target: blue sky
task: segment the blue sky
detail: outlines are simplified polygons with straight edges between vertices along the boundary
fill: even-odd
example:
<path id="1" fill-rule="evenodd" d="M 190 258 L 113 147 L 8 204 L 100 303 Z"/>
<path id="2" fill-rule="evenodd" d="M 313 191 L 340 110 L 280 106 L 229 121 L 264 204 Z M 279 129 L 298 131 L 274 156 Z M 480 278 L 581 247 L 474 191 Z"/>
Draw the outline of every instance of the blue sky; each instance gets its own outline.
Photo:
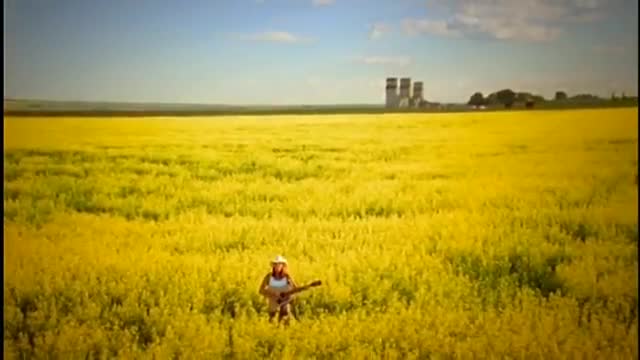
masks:
<path id="1" fill-rule="evenodd" d="M 531 91 L 551 98 L 557 89 L 571 94 L 588 92 L 608 96 L 614 91 L 637 95 L 638 63 L 638 0 L 218 0 L 113 0 L 105 1 L 68 0 L 54 1 L 30 0 L 5 0 L 5 97 L 60 100 L 245 104 L 320 104 L 383 103 L 385 77 L 407 77 L 424 82 L 425 98 L 430 101 L 449 102 L 466 101 L 474 91 L 487 93 L 508 87 L 520 91 Z"/>

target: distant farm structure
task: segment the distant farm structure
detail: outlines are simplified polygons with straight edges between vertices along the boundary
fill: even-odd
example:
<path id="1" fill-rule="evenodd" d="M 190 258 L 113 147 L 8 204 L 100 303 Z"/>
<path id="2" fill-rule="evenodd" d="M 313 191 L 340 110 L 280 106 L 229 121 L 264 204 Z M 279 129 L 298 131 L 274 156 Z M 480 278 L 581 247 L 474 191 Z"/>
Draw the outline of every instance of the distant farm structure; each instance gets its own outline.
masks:
<path id="1" fill-rule="evenodd" d="M 386 108 L 425 108 L 430 104 L 424 99 L 423 86 L 423 82 L 419 81 L 413 83 L 413 90 L 411 93 L 411 78 L 401 78 L 399 84 L 399 90 L 398 87 L 398 78 L 392 77 L 386 78 L 386 99 L 385 104 Z"/>

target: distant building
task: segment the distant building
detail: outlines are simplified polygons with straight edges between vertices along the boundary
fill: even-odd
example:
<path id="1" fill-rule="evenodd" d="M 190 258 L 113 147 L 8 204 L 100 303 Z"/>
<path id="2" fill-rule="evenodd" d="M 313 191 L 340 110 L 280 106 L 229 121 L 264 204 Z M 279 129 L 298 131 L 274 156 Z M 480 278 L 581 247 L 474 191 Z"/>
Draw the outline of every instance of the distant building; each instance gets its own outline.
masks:
<path id="1" fill-rule="evenodd" d="M 387 78 L 386 81 L 386 108 L 394 108 L 398 107 L 398 82 L 397 78 Z"/>
<path id="2" fill-rule="evenodd" d="M 400 92 L 399 97 L 400 97 L 398 106 L 402 108 L 404 108 L 409 107 L 410 103 L 411 96 L 410 91 L 411 93 L 411 79 L 409 78 L 401 78 L 400 81 Z"/>
<path id="3" fill-rule="evenodd" d="M 411 106 L 414 107 L 419 107 L 421 103 L 424 99 L 423 98 L 423 83 L 421 82 L 415 82 L 413 85 L 413 95 L 411 98 Z"/>
<path id="4" fill-rule="evenodd" d="M 413 84 L 413 94 L 411 94 L 411 78 L 401 78 L 398 85 L 398 78 L 391 77 L 386 79 L 386 83 L 385 94 L 386 98 L 385 105 L 388 108 L 425 108 L 430 105 L 424 100 L 423 87 L 423 82 L 418 81 Z"/>

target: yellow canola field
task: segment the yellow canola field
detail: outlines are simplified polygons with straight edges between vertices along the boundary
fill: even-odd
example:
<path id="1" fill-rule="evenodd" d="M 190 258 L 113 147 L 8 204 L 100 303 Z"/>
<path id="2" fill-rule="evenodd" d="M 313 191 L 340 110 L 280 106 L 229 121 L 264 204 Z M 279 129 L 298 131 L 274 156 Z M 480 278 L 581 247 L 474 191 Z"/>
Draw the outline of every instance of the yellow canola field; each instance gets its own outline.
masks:
<path id="1" fill-rule="evenodd" d="M 448 114 L 341 115 L 184 118 L 4 118 L 4 355 L 8 358 L 167 358 L 200 359 L 229 358 L 404 359 L 447 358 L 632 359 L 638 357 L 637 108 L 622 109 Z M 275 254 L 286 256 L 298 284 L 322 279 L 323 286 L 298 295 L 298 319 L 287 328 L 267 322 L 266 304 L 256 291 Z"/>

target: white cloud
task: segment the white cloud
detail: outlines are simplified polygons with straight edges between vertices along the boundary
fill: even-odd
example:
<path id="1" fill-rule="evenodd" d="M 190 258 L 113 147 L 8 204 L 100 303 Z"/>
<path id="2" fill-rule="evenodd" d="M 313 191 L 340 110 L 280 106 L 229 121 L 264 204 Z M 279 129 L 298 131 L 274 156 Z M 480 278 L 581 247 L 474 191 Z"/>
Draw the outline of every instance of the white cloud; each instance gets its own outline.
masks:
<path id="1" fill-rule="evenodd" d="M 459 30 L 451 27 L 448 22 L 441 20 L 415 19 L 405 19 L 402 24 L 403 27 L 406 33 L 410 35 L 416 35 L 422 33 L 446 37 L 458 37 L 462 34 Z"/>
<path id="2" fill-rule="evenodd" d="M 564 32 L 567 25 L 573 23 L 598 21 L 605 15 L 604 0 L 452 0 L 448 1 L 440 0 L 431 0 L 431 4 L 447 11 L 450 15 L 445 18 L 404 19 L 403 26 L 405 33 L 409 35 L 424 34 L 452 37 L 487 36 L 491 38 L 502 40 L 513 40 L 538 42 L 551 41 L 557 38 Z"/>
<path id="3" fill-rule="evenodd" d="M 357 62 L 368 65 L 386 65 L 397 66 L 402 67 L 410 65 L 412 63 L 412 59 L 407 56 L 363 56 L 356 59 Z"/>
<path id="4" fill-rule="evenodd" d="M 315 6 L 327 6 L 332 4 L 336 1 L 334 0 L 312 0 L 312 4 Z"/>
<path id="5" fill-rule="evenodd" d="M 389 33 L 391 30 L 390 26 L 384 23 L 376 23 L 371 26 L 371 29 L 369 35 L 369 39 L 374 40 L 381 38 L 384 34 Z"/>
<path id="6" fill-rule="evenodd" d="M 253 41 L 267 42 L 286 43 L 298 43 L 307 42 L 311 39 L 304 37 L 299 36 L 288 32 L 282 31 L 266 31 L 264 32 L 247 35 L 243 35 L 242 39 Z"/>

